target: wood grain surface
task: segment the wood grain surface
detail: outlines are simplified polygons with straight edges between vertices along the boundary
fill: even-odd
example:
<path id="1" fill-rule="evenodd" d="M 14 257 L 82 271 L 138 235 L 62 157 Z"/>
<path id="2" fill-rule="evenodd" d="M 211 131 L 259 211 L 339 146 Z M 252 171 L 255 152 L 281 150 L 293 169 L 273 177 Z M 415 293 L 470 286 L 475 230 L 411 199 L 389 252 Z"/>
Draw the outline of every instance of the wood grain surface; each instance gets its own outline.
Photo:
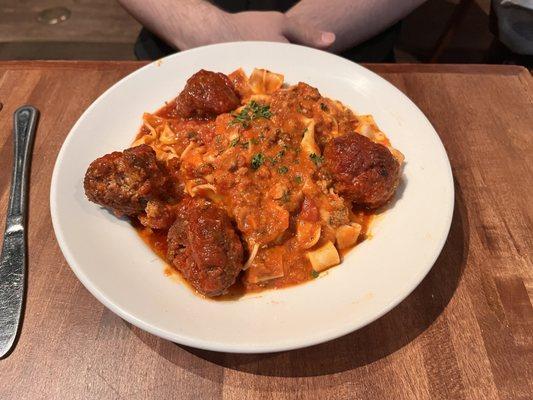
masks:
<path id="1" fill-rule="evenodd" d="M 262 355 L 236 355 L 195 350 L 165 341 L 142 331 L 111 313 L 87 292 L 68 267 L 56 243 L 49 214 L 50 179 L 56 155 L 71 126 L 94 99 L 117 80 L 139 67 L 139 63 L 49 62 L 0 62 L 0 224 L 5 217 L 12 157 L 11 112 L 24 103 L 32 103 L 41 110 L 31 174 L 28 295 L 22 332 L 16 350 L 0 363 L 0 399 L 437 399 L 533 399 L 533 274 L 532 261 L 533 85 L 531 76 L 524 68 L 508 66 L 463 66 L 375 65 L 369 67 L 400 88 L 422 109 L 438 131 L 450 157 L 456 184 L 456 205 L 450 234 L 439 260 L 418 288 L 400 305 L 371 325 L 337 340 L 302 350 Z"/>
<path id="2" fill-rule="evenodd" d="M 0 0 L 0 60 L 25 59 L 32 60 L 41 59 L 130 60 L 135 59 L 133 46 L 141 27 L 115 0 Z M 39 20 L 40 12 L 58 7 L 67 8 L 70 12 L 70 17 L 61 23 L 49 24 Z"/>
<path id="3" fill-rule="evenodd" d="M 28 42 L 41 43 L 52 42 L 105 43 L 133 43 L 142 27 L 114 0 L 1 0 L 0 5 L 0 43 L 19 43 Z M 39 20 L 40 12 L 62 6 L 70 11 L 69 18 L 60 23 L 50 24 Z"/>

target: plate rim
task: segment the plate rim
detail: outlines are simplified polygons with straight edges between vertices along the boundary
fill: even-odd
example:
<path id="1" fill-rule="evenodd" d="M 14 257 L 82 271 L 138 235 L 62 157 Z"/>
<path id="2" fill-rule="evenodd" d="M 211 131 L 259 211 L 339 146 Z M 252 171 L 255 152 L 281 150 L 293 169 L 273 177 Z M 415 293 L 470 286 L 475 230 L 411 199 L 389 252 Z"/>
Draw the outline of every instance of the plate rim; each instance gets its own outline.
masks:
<path id="1" fill-rule="evenodd" d="M 308 347 L 337 339 L 370 324 L 385 315 L 403 301 L 417 288 L 433 267 L 449 237 L 455 204 L 455 191 L 453 175 L 450 160 L 440 136 L 427 117 L 413 101 L 394 85 L 374 72 L 361 65 L 324 51 L 293 44 L 261 41 L 249 41 L 245 42 L 228 42 L 199 47 L 170 55 L 142 66 L 119 80 L 97 97 L 83 112 L 69 131 L 62 144 L 55 161 L 51 180 L 50 193 L 50 211 L 54 233 L 60 249 L 69 267 L 87 290 L 107 308 L 128 322 L 152 334 L 173 342 L 200 349 L 212 351 L 238 353 L 267 353 L 285 351 Z M 120 307 L 111 301 L 100 291 L 77 265 L 73 254 L 67 244 L 59 220 L 57 199 L 58 179 L 59 171 L 69 144 L 73 137 L 73 133 L 104 97 L 128 80 L 133 79 L 147 69 L 151 68 L 168 59 L 176 57 L 184 53 L 192 53 L 214 47 L 241 45 L 245 43 L 253 46 L 274 45 L 282 47 L 295 46 L 337 57 L 338 61 L 354 65 L 365 70 L 371 76 L 387 86 L 389 90 L 394 91 L 419 112 L 420 116 L 433 131 L 437 139 L 437 143 L 446 161 L 446 169 L 447 183 L 450 189 L 449 194 L 446 225 L 447 229 L 443 231 L 441 239 L 435 247 L 439 251 L 435 251 L 428 266 L 420 270 L 411 283 L 402 287 L 401 294 L 391 301 L 372 317 L 350 324 L 343 325 L 342 329 L 336 328 L 324 329 L 320 334 L 304 341 L 297 339 L 271 345 L 220 343 L 170 332 L 148 323 Z"/>

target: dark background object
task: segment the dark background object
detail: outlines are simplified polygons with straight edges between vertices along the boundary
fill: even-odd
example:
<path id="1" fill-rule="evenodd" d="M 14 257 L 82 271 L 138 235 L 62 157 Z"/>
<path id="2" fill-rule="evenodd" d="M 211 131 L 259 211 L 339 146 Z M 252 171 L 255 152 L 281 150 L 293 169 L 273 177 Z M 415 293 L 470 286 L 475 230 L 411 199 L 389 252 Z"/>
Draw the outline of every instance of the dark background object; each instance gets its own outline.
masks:
<path id="1" fill-rule="evenodd" d="M 19 59 L 73 59 L 134 60 L 134 44 L 142 27 L 121 8 L 115 0 L 25 0 L 2 0 L 0 4 L 0 60 Z M 442 63 L 467 63 L 506 62 L 509 58 L 489 29 L 490 0 L 429 0 L 403 21 L 400 36 L 394 51 L 396 62 L 427 62 L 431 60 Z M 51 25 L 39 21 L 39 15 L 46 9 L 61 7 L 71 13 L 69 18 Z M 277 0 L 249 0 L 251 6 L 259 9 Z M 224 0 L 237 11 L 240 3 Z M 278 0 L 280 4 L 286 8 L 292 0 Z"/>

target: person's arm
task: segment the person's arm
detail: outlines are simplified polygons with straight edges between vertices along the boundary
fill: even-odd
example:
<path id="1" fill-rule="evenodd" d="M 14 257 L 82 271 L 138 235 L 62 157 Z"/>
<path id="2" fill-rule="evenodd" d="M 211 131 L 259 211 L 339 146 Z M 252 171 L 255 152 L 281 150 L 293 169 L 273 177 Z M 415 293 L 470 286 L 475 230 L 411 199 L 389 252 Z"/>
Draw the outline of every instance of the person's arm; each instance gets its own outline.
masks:
<path id="1" fill-rule="evenodd" d="M 136 19 L 144 26 L 172 46 L 183 50 L 201 45 L 210 43 L 212 28 L 226 24 L 226 16 L 221 10 L 204 0 L 184 0 L 180 1 L 170 0 L 151 1 L 141 0 L 118 0 L 121 5 Z"/>
<path id="2" fill-rule="evenodd" d="M 284 34 L 287 24 L 285 15 L 279 12 L 257 12 L 251 11 L 232 14 L 219 9 L 205 0 L 155 0 L 151 1 L 141 0 L 119 0 L 120 4 L 148 29 L 174 47 L 183 50 L 209 44 L 222 42 L 248 40 L 258 40 L 288 42 Z M 328 47 L 335 39 L 334 34 L 319 31 L 311 25 L 295 25 L 290 29 L 294 37 L 293 41 L 310 46 L 322 48 Z"/>
<path id="3" fill-rule="evenodd" d="M 421 5 L 426 0 L 302 0 L 285 13 L 290 21 L 284 32 L 286 37 L 292 41 L 297 40 L 302 29 L 298 26 L 310 24 L 318 29 L 335 33 L 335 42 L 328 50 L 335 51 L 341 51 L 361 43 L 377 34 L 406 16 L 417 7 Z"/>

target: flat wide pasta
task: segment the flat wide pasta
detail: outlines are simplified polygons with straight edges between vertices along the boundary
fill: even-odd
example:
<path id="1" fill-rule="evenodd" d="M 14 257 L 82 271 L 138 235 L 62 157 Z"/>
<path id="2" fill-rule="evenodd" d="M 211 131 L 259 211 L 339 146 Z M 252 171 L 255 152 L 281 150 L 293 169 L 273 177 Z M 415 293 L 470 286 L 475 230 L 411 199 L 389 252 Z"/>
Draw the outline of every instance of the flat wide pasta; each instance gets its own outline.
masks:
<path id="1" fill-rule="evenodd" d="M 237 286 L 246 292 L 288 286 L 314 279 L 323 271 L 341 263 L 344 253 L 366 239 L 372 219 L 379 207 L 390 202 L 400 179 L 403 154 L 395 149 L 370 115 L 358 115 L 340 102 L 323 96 L 317 89 L 302 82 L 289 86 L 281 74 L 256 67 L 249 77 L 241 68 L 228 75 L 202 70 L 189 79 L 184 91 L 158 111 L 144 114 L 141 128 L 131 147 L 143 157 L 122 166 L 119 153 L 102 161 L 115 160 L 117 168 L 107 168 L 111 176 L 95 176 L 97 196 L 85 187 L 90 199 L 112 209 L 120 202 L 121 210 L 136 210 L 129 214 L 144 240 L 201 292 L 215 297 Z M 148 180 L 152 170 L 165 176 L 156 180 Z M 133 198 L 136 202 L 134 208 L 126 207 Z M 105 190 L 119 195 L 106 197 Z"/>

